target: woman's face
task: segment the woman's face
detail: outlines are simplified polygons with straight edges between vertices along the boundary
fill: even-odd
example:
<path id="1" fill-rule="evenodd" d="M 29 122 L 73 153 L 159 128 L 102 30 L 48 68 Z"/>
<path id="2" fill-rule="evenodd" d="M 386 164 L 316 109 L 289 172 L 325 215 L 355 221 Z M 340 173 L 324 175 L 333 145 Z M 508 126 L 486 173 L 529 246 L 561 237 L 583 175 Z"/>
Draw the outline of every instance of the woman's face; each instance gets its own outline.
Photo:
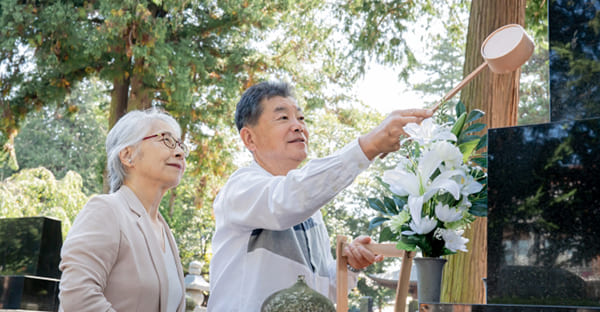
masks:
<path id="1" fill-rule="evenodd" d="M 129 174 L 133 178 L 137 179 L 141 178 L 147 183 L 158 186 L 160 188 L 169 189 L 178 185 L 185 170 L 186 164 L 184 151 L 177 143 L 174 148 L 169 148 L 165 142 L 165 137 L 170 135 L 180 143 L 181 138 L 176 137 L 175 130 L 163 121 L 157 120 L 152 124 L 151 131 L 145 134 L 146 139 L 141 141 L 133 157 L 133 167 Z"/>

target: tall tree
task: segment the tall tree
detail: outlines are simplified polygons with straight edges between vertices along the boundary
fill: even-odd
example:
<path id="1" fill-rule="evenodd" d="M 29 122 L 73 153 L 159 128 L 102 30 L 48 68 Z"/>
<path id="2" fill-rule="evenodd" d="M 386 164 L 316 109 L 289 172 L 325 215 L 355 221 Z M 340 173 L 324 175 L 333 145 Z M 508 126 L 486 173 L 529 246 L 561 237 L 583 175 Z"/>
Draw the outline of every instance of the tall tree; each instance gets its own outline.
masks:
<path id="1" fill-rule="evenodd" d="M 78 111 L 74 112 L 65 107 L 46 106 L 39 111 L 33 112 L 26 117 L 19 133 L 15 138 L 16 159 L 18 159 L 19 170 L 43 166 L 53 172 L 57 179 L 61 179 L 68 171 L 73 170 L 80 174 L 83 180 L 83 188 L 85 194 L 102 193 L 103 179 L 102 175 L 105 165 L 104 141 L 106 136 L 106 117 L 103 111 L 108 105 L 108 99 L 106 95 L 106 87 L 96 82 L 87 80 L 74 87 L 73 93 L 65 98 L 65 102 L 77 103 Z M 6 168 L 0 168 L 0 180 L 12 174 L 14 170 Z"/>
<path id="2" fill-rule="evenodd" d="M 446 302 L 485 303 L 485 293 L 482 278 L 487 276 L 487 218 L 478 218 L 466 232 L 465 236 L 470 239 L 468 246 L 469 252 L 450 256 L 444 272 L 444 282 L 442 300 Z M 499 75 L 486 69 L 461 91 L 461 101 L 467 105 L 469 110 L 477 108 L 486 112 L 486 123 L 489 128 L 516 125 L 519 99 L 519 89 L 520 69 L 512 73 Z M 499 27 L 508 24 L 525 24 L 526 0 L 511 0 L 503 1 L 481 0 L 472 0 L 467 37 L 464 71 L 465 76 L 484 62 L 479 52 L 481 45 L 487 36 Z"/>
<path id="3" fill-rule="evenodd" d="M 108 129 L 127 111 L 157 105 L 172 113 L 183 125 L 185 138 L 196 147 L 191 159 L 200 163 L 195 174 L 202 176 L 210 172 L 221 176 L 231 165 L 231 156 L 221 135 L 231 125 L 233 102 L 241 90 L 261 77 L 272 75 L 281 77 L 285 72 L 290 80 L 302 82 L 315 95 L 310 100 L 319 105 L 319 87 L 326 84 L 335 68 L 325 68 L 309 79 L 311 72 L 302 72 L 302 64 L 313 63 L 328 52 L 321 43 L 327 36 L 331 26 L 320 28 L 320 20 L 316 16 L 322 1 L 244 1 L 161 0 L 33 1 L 1 0 L 0 5 L 0 54 L 2 61 L 0 102 L 2 106 L 0 124 L 2 144 L 13 139 L 20 122 L 27 113 L 47 105 L 69 106 L 72 111 L 77 111 L 77 103 L 66 103 L 64 99 L 78 81 L 94 75 L 111 85 Z"/>

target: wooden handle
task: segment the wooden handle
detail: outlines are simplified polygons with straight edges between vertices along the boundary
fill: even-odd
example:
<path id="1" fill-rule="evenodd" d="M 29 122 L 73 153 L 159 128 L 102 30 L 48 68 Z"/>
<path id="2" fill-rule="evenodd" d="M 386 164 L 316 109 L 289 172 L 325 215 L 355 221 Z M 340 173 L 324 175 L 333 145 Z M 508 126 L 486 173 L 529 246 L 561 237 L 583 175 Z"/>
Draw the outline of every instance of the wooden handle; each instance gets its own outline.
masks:
<path id="1" fill-rule="evenodd" d="M 396 293 L 396 300 L 394 312 L 405 312 L 407 293 L 408 295 L 410 277 L 412 262 L 415 252 L 409 252 L 397 249 L 395 243 L 371 243 L 364 246 L 373 253 L 387 257 L 402 257 L 402 263 Z M 347 259 L 346 255 L 343 251 L 347 243 L 347 238 L 338 234 L 336 248 L 336 283 L 337 287 L 336 312 L 348 312 L 348 276 Z"/>
<path id="2" fill-rule="evenodd" d="M 432 109 L 434 113 L 441 105 L 450 99 L 460 90 L 475 77 L 488 66 L 487 61 L 485 61 L 467 76 L 457 85 L 444 96 Z"/>
<path id="3" fill-rule="evenodd" d="M 386 257 L 402 257 L 404 253 L 404 251 L 396 248 L 396 244 L 390 243 L 370 243 L 372 244 L 368 244 L 364 245 L 367 249 L 376 254 L 385 256 Z"/>

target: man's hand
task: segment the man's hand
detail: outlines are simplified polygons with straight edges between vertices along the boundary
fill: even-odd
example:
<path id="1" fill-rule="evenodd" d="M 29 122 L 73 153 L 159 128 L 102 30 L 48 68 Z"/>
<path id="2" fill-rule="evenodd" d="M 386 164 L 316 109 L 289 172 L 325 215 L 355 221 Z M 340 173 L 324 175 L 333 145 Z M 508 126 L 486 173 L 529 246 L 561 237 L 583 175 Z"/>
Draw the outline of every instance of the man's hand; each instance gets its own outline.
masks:
<path id="1" fill-rule="evenodd" d="M 406 134 L 402 128 L 409 123 L 420 123 L 425 119 L 433 116 L 433 111 L 429 109 L 409 109 L 407 110 L 397 110 L 392 112 L 385 118 L 383 122 L 366 134 L 359 137 L 359 145 L 369 160 L 371 160 L 381 154 L 385 154 L 396 151 L 400 148 L 400 136 Z"/>
<path id="2" fill-rule="evenodd" d="M 356 269 L 362 269 L 370 265 L 375 262 L 380 262 L 385 258 L 381 255 L 374 254 L 362 245 L 368 244 L 371 242 L 371 238 L 367 236 L 360 236 L 355 239 L 349 244 L 345 245 L 343 252 L 343 255 L 347 256 L 348 262 L 349 265 Z"/>

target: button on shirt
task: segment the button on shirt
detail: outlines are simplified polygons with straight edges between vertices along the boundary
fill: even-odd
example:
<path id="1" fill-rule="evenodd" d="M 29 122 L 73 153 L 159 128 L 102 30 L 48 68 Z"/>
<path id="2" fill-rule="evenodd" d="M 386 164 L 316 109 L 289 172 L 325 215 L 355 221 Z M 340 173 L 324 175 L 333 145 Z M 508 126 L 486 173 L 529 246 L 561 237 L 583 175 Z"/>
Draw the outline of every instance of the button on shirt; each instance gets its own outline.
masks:
<path id="1" fill-rule="evenodd" d="M 354 140 L 334 155 L 309 161 L 302 169 L 291 170 L 286 176 L 273 176 L 255 162 L 235 172 L 217 196 L 214 203 L 216 230 L 212 244 L 214 254 L 210 267 L 210 281 L 211 289 L 208 306 L 208 311 L 259 311 L 263 302 L 270 294 L 293 285 L 299 275 L 304 275 L 308 286 L 335 301 L 335 263 L 330 248 L 330 240 L 319 209 L 351 183 L 370 163 L 358 144 L 358 140 Z M 349 273 L 349 287 L 356 285 L 357 274 Z"/>

